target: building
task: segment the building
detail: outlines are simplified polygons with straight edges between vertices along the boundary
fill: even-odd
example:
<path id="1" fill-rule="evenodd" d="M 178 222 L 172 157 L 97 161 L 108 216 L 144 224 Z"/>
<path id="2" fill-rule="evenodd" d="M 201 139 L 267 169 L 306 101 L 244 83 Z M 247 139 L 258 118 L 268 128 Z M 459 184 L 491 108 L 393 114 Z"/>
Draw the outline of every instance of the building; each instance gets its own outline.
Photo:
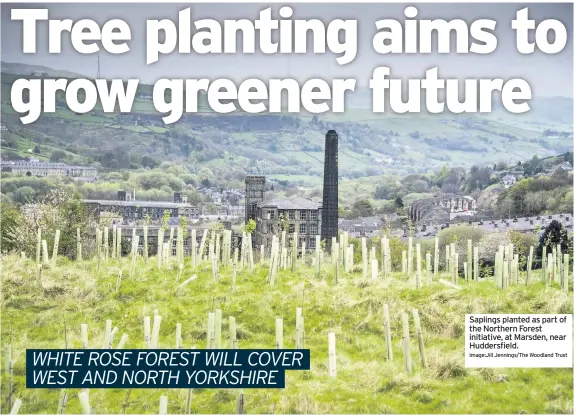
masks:
<path id="1" fill-rule="evenodd" d="M 297 232 L 298 236 L 297 246 L 301 249 L 304 241 L 307 248 L 314 249 L 316 245 L 316 236 L 321 235 L 322 223 L 321 204 L 304 198 L 296 197 L 290 198 L 280 198 L 258 203 L 256 209 L 256 229 L 254 233 L 255 242 L 257 246 L 264 245 L 270 248 L 273 235 L 279 235 L 284 229 L 287 235 L 287 245 L 291 246 L 294 233 Z"/>
<path id="2" fill-rule="evenodd" d="M 225 213 L 229 216 L 234 216 L 243 217 L 245 214 L 245 207 L 241 205 L 234 206 L 232 205 L 227 205 L 226 208 L 227 212 Z"/>
<path id="3" fill-rule="evenodd" d="M 415 226 L 414 233 L 414 237 L 430 237 L 434 236 L 443 229 L 448 228 L 455 228 L 459 226 L 469 226 L 476 229 L 480 229 L 488 233 L 515 231 L 523 233 L 532 233 L 538 235 L 555 219 L 564 226 L 569 235 L 572 235 L 573 225 L 573 215 L 570 213 L 563 214 L 556 214 L 545 216 L 538 216 L 514 218 L 510 219 L 472 220 L 455 224 L 446 222 L 444 223 L 429 225 L 424 224 Z M 409 236 L 408 230 L 403 229 L 401 237 L 405 238 Z"/>
<path id="4" fill-rule="evenodd" d="M 556 173 L 560 170 L 563 171 L 568 172 L 572 171 L 572 166 L 568 161 L 561 163 L 560 164 L 553 167 L 550 171 L 551 174 L 555 174 Z"/>
<path id="5" fill-rule="evenodd" d="M 163 217 L 165 211 L 169 212 L 169 216 L 172 222 L 179 222 L 180 217 L 184 217 L 189 220 L 199 218 L 199 208 L 186 202 L 179 192 L 174 193 L 174 202 L 152 201 L 137 201 L 130 192 L 118 191 L 118 200 L 86 200 L 84 201 L 92 218 L 98 223 L 102 218 L 107 218 L 110 224 L 117 224 L 132 225 L 138 223 L 161 224 Z"/>
<path id="6" fill-rule="evenodd" d="M 478 206 L 476 200 L 470 196 L 463 196 L 451 194 L 445 194 L 431 198 L 415 200 L 410 207 L 410 219 L 416 223 L 443 223 L 451 220 L 458 216 L 474 216 L 478 210 Z"/>
<path id="7" fill-rule="evenodd" d="M 512 186 L 516 183 L 516 176 L 512 174 L 508 174 L 502 177 L 502 182 L 505 188 L 508 188 Z"/>
<path id="8" fill-rule="evenodd" d="M 368 238 L 376 236 L 382 230 L 385 225 L 385 221 L 380 217 L 376 216 L 370 217 L 361 217 L 354 219 L 339 219 L 338 224 L 339 230 L 347 232 L 352 237 L 366 237 Z"/>
<path id="9" fill-rule="evenodd" d="M 284 230 L 289 236 L 288 245 L 292 243 L 293 234 L 297 231 L 298 237 L 297 245 L 301 249 L 304 241 L 307 249 L 314 249 L 316 245 L 316 237 L 320 235 L 320 240 L 325 242 L 326 252 L 330 252 L 332 238 L 338 236 L 338 133 L 334 130 L 329 130 L 325 137 L 325 159 L 323 193 L 323 202 L 319 203 L 308 199 L 297 197 L 265 200 L 266 180 L 265 176 L 261 174 L 250 174 L 245 177 L 245 224 L 252 218 L 256 223 L 256 229 L 252 236 L 254 245 L 263 245 L 270 247 L 273 234 L 278 235 Z"/>
<path id="10" fill-rule="evenodd" d="M 329 130 L 326 135 L 325 140 L 324 175 L 323 182 L 323 199 L 322 208 L 323 218 L 321 232 L 321 240 L 325 240 L 326 249 L 327 253 L 331 251 L 331 242 L 333 237 L 337 237 L 338 233 L 338 133 L 334 130 Z"/>
<path id="11" fill-rule="evenodd" d="M 265 198 L 265 191 L 266 179 L 264 175 L 250 174 L 246 176 L 245 182 L 246 186 L 245 191 L 245 223 L 247 224 L 251 218 L 255 221 L 257 208 L 257 204 L 263 202 Z"/>
<path id="12" fill-rule="evenodd" d="M 75 177 L 97 177 L 97 169 L 89 166 L 72 166 L 61 163 L 42 162 L 30 161 L 1 161 L 0 164 L 2 172 L 16 175 L 33 176 L 41 177 L 51 175 L 59 175 Z"/>

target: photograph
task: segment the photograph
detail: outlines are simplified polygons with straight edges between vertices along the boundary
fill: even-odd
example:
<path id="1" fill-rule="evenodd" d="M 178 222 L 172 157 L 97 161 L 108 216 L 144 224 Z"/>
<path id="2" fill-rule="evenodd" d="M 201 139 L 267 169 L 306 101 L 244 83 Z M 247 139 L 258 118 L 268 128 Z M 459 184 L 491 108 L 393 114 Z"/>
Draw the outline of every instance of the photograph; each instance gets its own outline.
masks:
<path id="1" fill-rule="evenodd" d="M 0 118 L 0 414 L 574 414 L 573 327 L 573 179 L 574 121 L 573 2 L 308 2 L 62 2 L 3 2 L 0 6 L 1 113 Z"/>

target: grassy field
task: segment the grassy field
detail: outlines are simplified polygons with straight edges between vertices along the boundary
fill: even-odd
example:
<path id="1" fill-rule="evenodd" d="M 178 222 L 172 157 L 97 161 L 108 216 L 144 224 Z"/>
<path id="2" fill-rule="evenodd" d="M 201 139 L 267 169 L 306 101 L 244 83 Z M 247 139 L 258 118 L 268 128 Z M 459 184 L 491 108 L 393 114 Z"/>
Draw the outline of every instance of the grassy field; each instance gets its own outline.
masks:
<path id="1" fill-rule="evenodd" d="M 456 290 L 437 283 L 416 290 L 399 272 L 383 282 L 364 281 L 360 272 L 342 276 L 336 283 L 331 270 L 324 270 L 319 278 L 310 267 L 300 265 L 296 273 L 280 270 L 277 282 L 272 288 L 267 282 L 268 268 L 259 265 L 252 271 L 238 272 L 235 291 L 231 290 L 230 269 L 221 266 L 219 282 L 215 283 L 207 262 L 194 272 L 186 262 L 181 281 L 196 273 L 199 277 L 181 291 L 175 292 L 177 272 L 175 268 L 159 270 L 154 257 L 146 264 L 140 258 L 135 276 L 128 277 L 130 259 L 111 260 L 97 271 L 95 261 L 71 262 L 61 257 L 57 266 L 43 270 L 41 284 L 37 281 L 34 260 L 8 255 L 2 258 L 2 350 L 11 343 L 14 366 L 15 397 L 24 401 L 19 413 L 55 413 L 60 390 L 25 389 L 25 348 L 81 348 L 80 324 L 88 323 L 90 348 L 102 348 L 106 319 L 119 329 L 114 341 L 114 348 L 122 334 L 129 334 L 127 348 L 144 348 L 143 315 L 152 316 L 156 308 L 162 317 L 159 347 L 175 348 L 175 323 L 182 323 L 183 347 L 205 348 L 208 312 L 221 308 L 223 317 L 223 346 L 228 347 L 228 316 L 236 317 L 239 348 L 275 348 L 275 317 L 283 317 L 285 348 L 294 348 L 295 307 L 302 307 L 305 320 L 306 345 L 311 351 L 311 371 L 287 372 L 285 390 L 245 389 L 245 412 L 254 413 L 572 413 L 572 390 L 573 374 L 571 369 L 466 369 L 464 362 L 464 313 L 572 313 L 572 298 L 554 285 L 547 291 L 543 282 L 510 287 L 507 291 L 498 290 L 491 281 L 460 284 L 464 289 Z M 169 396 L 168 413 L 184 413 L 187 390 L 133 390 L 129 393 L 123 389 L 93 390 L 89 394 L 93 413 L 157 413 L 160 394 Z M 414 373 L 406 374 L 400 343 L 402 329 L 400 313 L 414 308 L 420 312 L 428 365 L 422 369 L 412 324 L 411 347 Z M 192 413 L 235 413 L 236 391 L 220 390 L 193 390 Z M 382 314 L 384 303 L 390 306 L 394 360 L 386 361 Z M 337 335 L 337 379 L 328 376 L 328 349 L 327 334 L 332 331 Z M 66 413 L 82 413 L 76 390 L 70 390 Z M 2 414 L 10 411 L 5 406 L 7 389 L 2 389 Z M 120 269 L 124 271 L 121 286 L 116 293 L 117 276 Z"/>

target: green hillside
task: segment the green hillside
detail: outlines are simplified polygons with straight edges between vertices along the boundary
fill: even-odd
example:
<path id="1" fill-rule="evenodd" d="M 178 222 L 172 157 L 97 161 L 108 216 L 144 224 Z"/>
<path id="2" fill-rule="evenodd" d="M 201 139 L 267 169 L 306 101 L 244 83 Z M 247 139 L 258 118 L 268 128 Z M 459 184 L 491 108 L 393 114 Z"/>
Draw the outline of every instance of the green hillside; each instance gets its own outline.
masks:
<path id="1" fill-rule="evenodd" d="M 326 130 L 334 128 L 340 133 L 340 177 L 351 178 L 388 174 L 403 175 L 426 172 L 444 165 L 462 167 L 504 161 L 510 163 L 531 158 L 534 153 L 543 158 L 570 150 L 572 137 L 567 133 L 557 137 L 548 137 L 545 131 L 569 132 L 568 125 L 548 119 L 548 112 L 538 106 L 526 120 L 524 115 L 515 117 L 497 112 L 487 116 L 443 114 L 439 115 L 415 114 L 401 116 L 394 114 L 373 114 L 370 110 L 349 108 L 345 114 L 327 114 L 315 116 L 308 114 L 268 114 L 254 115 L 239 113 L 226 115 L 214 114 L 205 102 L 200 102 L 200 113 L 186 115 L 175 125 L 164 125 L 149 99 L 142 97 L 151 94 L 151 85 L 141 85 L 131 115 L 105 114 L 98 107 L 91 114 L 76 114 L 68 110 L 62 93 L 57 98 L 58 108 L 55 114 L 44 114 L 34 123 L 23 126 L 9 104 L 11 84 L 20 75 L 2 73 L 2 121 L 10 134 L 3 134 L 3 158 L 26 157 L 34 147 L 39 158 L 48 159 L 55 150 L 67 151 L 67 162 L 94 164 L 103 171 L 145 168 L 144 156 L 157 164 L 166 161 L 188 166 L 191 171 L 209 167 L 217 176 L 225 172 L 230 155 L 239 180 L 247 169 L 257 164 L 269 175 L 297 181 L 304 175 L 311 184 L 322 175 L 323 141 Z M 568 99 L 541 100 L 548 107 L 558 103 L 555 113 L 572 104 Z"/>
<path id="2" fill-rule="evenodd" d="M 297 272 L 280 270 L 274 287 L 267 282 L 268 267 L 257 265 L 252 273 L 246 268 L 237 274 L 235 289 L 231 289 L 231 269 L 221 266 L 218 282 L 214 282 L 208 261 L 194 272 L 188 260 L 178 283 L 177 269 L 169 267 L 157 271 L 156 258 L 151 258 L 146 266 L 141 258 L 136 261 L 135 274 L 129 277 L 130 259 L 112 260 L 96 269 L 96 259 L 76 263 L 59 257 L 57 267 L 45 267 L 38 282 L 35 260 L 8 254 L 3 260 L 2 349 L 9 343 L 12 349 L 14 397 L 22 400 L 21 413 L 55 413 L 61 395 L 58 389 L 25 389 L 25 348 L 81 348 L 80 324 L 88 324 L 88 346 L 101 348 L 107 319 L 118 329 L 113 348 L 124 334 L 128 335 L 127 348 L 144 348 L 143 316 L 153 316 L 155 309 L 162 318 L 159 337 L 160 348 L 174 348 L 176 324 L 182 323 L 182 347 L 205 348 L 208 313 L 220 308 L 222 315 L 222 347 L 229 348 L 228 317 L 236 318 L 238 347 L 243 348 L 275 348 L 275 318 L 284 319 L 284 348 L 294 348 L 296 307 L 301 307 L 304 319 L 305 347 L 311 349 L 311 371 L 287 372 L 285 390 L 245 389 L 245 413 L 572 413 L 572 369 L 466 369 L 464 361 L 464 313 L 571 313 L 573 299 L 555 283 L 548 289 L 535 273 L 535 283 L 528 287 L 520 283 L 505 291 L 495 288 L 493 281 L 471 282 L 459 281 L 460 291 L 435 282 L 417 290 L 404 274 L 397 273 L 376 282 L 364 280 L 360 271 L 340 276 L 336 282 L 330 266 L 317 277 L 312 268 L 299 263 Z M 156 413 L 161 395 L 168 396 L 168 413 L 185 413 L 187 390 L 166 389 L 132 390 L 113 389 L 101 390 L 92 389 L 89 393 L 92 413 Z M 235 413 L 236 390 L 193 390 L 190 413 Z M 411 317 L 411 336 L 412 374 L 406 373 L 403 353 L 401 313 L 410 313 L 415 307 L 420 313 L 427 367 L 423 368 Z M 383 304 L 389 306 L 393 361 L 387 361 L 383 320 Z M 336 332 L 337 377 L 329 377 L 328 332 Z M 82 413 L 77 390 L 68 390 L 66 413 Z M 176 292 L 175 287 L 196 272 L 198 278 Z M 118 274 L 121 269 L 124 274 L 118 286 Z M 3 387 L 2 402 L 8 398 Z"/>

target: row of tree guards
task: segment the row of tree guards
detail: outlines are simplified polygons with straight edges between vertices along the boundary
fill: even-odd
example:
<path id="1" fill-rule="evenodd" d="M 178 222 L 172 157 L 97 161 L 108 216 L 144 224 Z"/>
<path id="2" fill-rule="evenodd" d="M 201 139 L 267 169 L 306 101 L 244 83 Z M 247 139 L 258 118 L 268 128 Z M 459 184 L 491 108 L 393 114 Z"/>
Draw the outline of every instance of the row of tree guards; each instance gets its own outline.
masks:
<path id="1" fill-rule="evenodd" d="M 364 279 L 383 280 L 391 276 L 396 259 L 392 259 L 388 237 L 384 236 L 380 239 L 380 248 L 374 242 L 368 250 L 367 238 L 361 238 L 361 265 L 354 265 L 354 245 L 349 243 L 348 232 L 339 233 L 339 238 L 332 238 L 331 251 L 327 256 L 322 248 L 320 236 L 315 235 L 315 249 L 308 250 L 304 240 L 300 249 L 296 244 L 290 243 L 284 230 L 280 235 L 272 235 L 269 251 L 263 244 L 259 248 L 259 263 L 269 265 L 268 283 L 275 285 L 279 269 L 295 271 L 298 264 L 311 265 L 319 277 L 323 270 L 333 269 L 335 284 L 342 273 L 349 274 L 360 268 Z M 466 261 L 460 264 L 456 243 L 445 245 L 443 274 L 447 274 L 451 278 L 437 280 L 446 285 L 457 285 L 461 276 L 466 281 L 477 281 L 484 277 L 491 277 L 499 288 L 505 289 L 512 285 L 531 283 L 534 257 L 534 247 L 530 247 L 527 257 L 520 257 L 512 244 L 500 246 L 495 256 L 493 273 L 490 267 L 481 267 L 479 250 L 469 238 L 467 242 Z M 233 249 L 231 230 L 204 230 L 199 243 L 195 229 L 191 229 L 191 270 L 195 270 L 205 262 L 211 266 L 214 281 L 219 280 L 219 266 L 233 266 L 232 286 L 234 287 L 236 272 L 245 269 L 254 270 L 254 251 L 250 234 L 243 233 L 241 245 Z M 406 274 L 417 288 L 430 284 L 438 279 L 441 254 L 439 250 L 439 238 L 434 238 L 434 253 L 427 251 L 423 257 L 420 244 L 413 245 L 413 237 L 408 238 L 408 249 L 402 251 L 400 272 Z M 184 268 L 184 241 L 187 230 L 178 227 L 170 229 L 168 236 L 165 229 L 158 229 L 158 248 L 156 258 L 158 269 L 176 266 L 179 272 L 175 281 L 179 282 Z M 554 245 L 549 253 L 547 247 L 543 247 L 542 258 L 542 277 L 548 286 L 554 281 L 559 282 L 562 290 L 568 291 L 570 254 L 561 252 L 561 245 Z M 122 227 L 96 229 L 96 244 L 95 253 L 98 271 L 102 263 L 108 263 L 110 259 L 122 260 Z M 41 278 L 42 264 L 56 266 L 60 230 L 56 231 L 51 258 L 49 257 L 47 241 L 42 239 L 41 229 L 38 229 L 36 256 L 38 279 Z M 132 228 L 129 273 L 130 277 L 134 274 L 138 257 L 143 256 L 143 261 L 148 262 L 148 228 L 143 226 L 143 242 L 136 233 L 136 228 Z M 82 248 L 81 231 L 77 229 L 77 260 L 82 260 Z M 188 279 L 179 285 L 178 290 L 193 280 Z M 297 231 L 291 240 L 297 241 Z M 121 277 L 121 272 L 118 278 L 118 290 Z"/>
<path id="2" fill-rule="evenodd" d="M 336 284 L 341 273 L 348 274 L 355 272 L 359 266 L 354 264 L 354 245 L 349 243 L 349 236 L 345 231 L 331 241 L 331 252 L 326 256 L 321 246 L 320 236 L 316 236 L 314 251 L 308 253 L 304 241 L 300 251 L 296 245 L 289 246 L 286 232 L 272 236 L 268 258 L 264 244 L 259 248 L 259 262 L 269 266 L 268 282 L 272 285 L 276 283 L 279 269 L 293 271 L 300 265 L 312 267 L 318 277 L 326 269 L 332 269 Z M 204 230 L 198 245 L 195 230 L 191 229 L 191 267 L 194 271 L 202 264 L 210 264 L 214 281 L 219 281 L 219 266 L 232 267 L 231 286 L 235 288 L 237 270 L 252 270 L 255 266 L 251 234 L 244 233 L 240 247 L 233 249 L 231 230 Z M 407 275 L 417 288 L 423 287 L 423 268 L 425 284 L 429 285 L 436 281 L 459 290 L 459 255 L 454 244 L 446 245 L 444 255 L 445 265 L 442 271 L 451 279 L 438 279 L 440 262 L 439 239 L 434 239 L 434 255 L 427 251 L 423 259 L 420 244 L 413 245 L 413 238 L 408 239 L 408 249 L 401 254 L 401 272 Z M 127 257 L 122 257 L 122 227 L 96 229 L 95 254 L 97 269 L 113 260 L 122 263 L 129 259 L 129 276 L 134 274 L 139 256 L 148 263 L 148 229 L 144 226 L 142 242 L 133 228 L 131 250 Z M 513 285 L 532 283 L 532 266 L 535 248 L 530 247 L 527 258 L 520 258 L 513 245 L 499 246 L 495 259 L 493 279 L 498 287 L 505 289 Z M 161 228 L 158 233 L 159 248 L 156 257 L 157 269 L 177 267 L 177 292 L 197 278 L 196 274 L 181 282 L 184 266 L 184 230 L 179 227 L 170 229 L 167 241 L 165 231 Z M 382 236 L 379 248 L 373 244 L 369 250 L 366 238 L 361 239 L 361 270 L 364 278 L 378 281 L 390 278 L 393 272 L 393 260 L 388 237 Z M 551 247 L 551 252 L 544 246 L 542 256 L 542 277 L 548 288 L 553 281 L 559 281 L 562 290 L 567 291 L 569 278 L 569 253 L 562 253 L 559 245 Z M 57 266 L 60 231 L 56 231 L 50 258 L 47 242 L 38 228 L 36 252 L 36 265 L 40 281 L 43 266 Z M 463 262 L 464 281 L 476 281 L 485 276 L 485 269 L 480 267 L 479 250 L 468 240 L 466 256 L 467 261 Z M 207 348 L 222 348 L 222 310 L 215 310 L 208 315 L 207 328 Z M 161 320 L 158 310 L 154 310 L 153 326 L 150 315 L 143 318 L 144 345 L 149 348 L 158 348 Z M 406 372 L 412 373 L 410 343 L 409 312 L 400 312 L 402 327 L 401 346 Z M 9 376 L 9 388 L 8 407 L 12 407 L 12 414 L 17 414 L 22 403 L 20 399 L 13 400 L 11 348 L 8 344 L 5 355 L 6 361 L 5 368 Z M 302 308 L 297 308 L 294 331 L 294 346 L 298 349 L 305 348 L 305 328 Z M 335 332 L 329 332 L 327 338 L 329 376 L 337 377 L 336 342 Z M 383 322 L 385 330 L 386 360 L 393 360 L 393 353 L 389 307 L 385 304 L 383 308 Z M 411 310 L 422 368 L 427 366 L 419 314 L 417 310 Z M 107 319 L 102 348 L 112 348 L 118 331 L 117 327 L 112 329 L 112 321 Z M 236 321 L 234 317 L 229 316 L 229 348 L 238 348 Z M 283 318 L 276 318 L 276 348 L 284 348 Z M 85 414 L 91 413 L 89 390 L 83 390 L 77 394 Z M 65 412 L 68 396 L 66 390 L 62 390 L 58 405 L 58 415 Z M 81 341 L 83 349 L 88 347 L 88 325 L 81 324 Z M 236 413 L 244 413 L 244 392 L 240 390 L 237 396 Z M 182 323 L 176 325 L 175 347 L 182 348 Z M 77 261 L 83 260 L 81 232 L 77 229 Z M 160 399 L 159 414 L 168 414 L 168 399 L 163 395 Z M 191 414 L 192 389 L 187 394 L 185 414 Z M 115 348 L 123 348 L 128 341 L 128 335 L 123 333 Z M 115 290 L 120 291 L 122 274 L 120 269 Z M 131 390 L 127 390 L 124 411 L 128 405 Z M 526 262 L 526 272 L 520 272 L 524 265 L 521 261 Z M 380 249 L 380 265 L 377 256 L 377 249 Z M 297 242 L 297 232 L 292 239 Z"/>
<path id="3" fill-rule="evenodd" d="M 222 324 L 223 318 L 221 309 L 216 309 L 208 313 L 206 343 L 206 349 L 221 349 L 225 346 L 229 349 L 238 349 L 237 326 L 235 317 L 228 316 L 228 340 L 226 345 L 223 344 Z M 157 308 L 153 312 L 153 323 L 150 315 L 143 316 L 143 340 L 142 344 L 144 348 L 153 349 L 160 349 L 160 331 L 162 319 Z M 399 313 L 402 324 L 402 329 L 400 337 L 400 344 L 405 371 L 409 374 L 413 372 L 411 345 L 411 332 L 409 326 L 409 312 Z M 116 344 L 115 340 L 119 331 L 118 327 L 113 328 L 112 320 L 106 320 L 103 340 L 90 346 L 105 349 L 123 349 L 128 343 L 128 335 L 124 333 Z M 383 309 L 384 343 L 386 352 L 384 359 L 388 361 L 393 361 L 393 338 L 391 328 L 391 321 L 388 304 L 384 304 Z M 303 310 L 300 306 L 295 309 L 295 324 L 293 336 L 295 349 L 305 349 L 305 332 Z M 337 378 L 337 372 L 336 333 L 331 331 L 327 333 L 328 363 L 328 373 L 330 377 Z M 427 367 L 424 343 L 418 309 L 413 309 L 412 314 L 415 330 L 415 338 L 417 343 L 422 369 Z M 283 318 L 275 318 L 275 349 L 284 349 L 284 323 Z M 89 389 L 82 389 L 77 396 L 84 414 L 92 414 Z M 69 395 L 67 389 L 62 389 L 58 401 L 57 414 L 64 414 L 68 403 Z M 239 389 L 236 398 L 236 414 L 245 414 L 245 395 L 243 389 Z M 175 348 L 179 349 L 183 348 L 182 323 L 178 322 L 176 326 L 174 341 Z M 81 346 L 84 350 L 89 347 L 88 324 L 81 324 L 80 328 L 81 338 Z M 9 375 L 11 385 L 13 363 L 11 357 L 11 346 L 7 345 L 5 354 L 6 362 L 5 369 Z M 168 396 L 161 396 L 159 404 L 159 415 L 168 415 Z M 193 390 L 188 388 L 185 401 L 185 414 L 191 414 Z M 7 404 L 12 407 L 11 414 L 17 414 L 22 403 L 21 399 L 17 399 L 12 406 L 10 395 Z M 131 389 L 127 389 L 123 407 L 124 414 L 129 405 Z M 163 344 L 163 348 L 172 348 L 171 344 Z M 195 345 L 190 348 L 195 349 Z"/>

